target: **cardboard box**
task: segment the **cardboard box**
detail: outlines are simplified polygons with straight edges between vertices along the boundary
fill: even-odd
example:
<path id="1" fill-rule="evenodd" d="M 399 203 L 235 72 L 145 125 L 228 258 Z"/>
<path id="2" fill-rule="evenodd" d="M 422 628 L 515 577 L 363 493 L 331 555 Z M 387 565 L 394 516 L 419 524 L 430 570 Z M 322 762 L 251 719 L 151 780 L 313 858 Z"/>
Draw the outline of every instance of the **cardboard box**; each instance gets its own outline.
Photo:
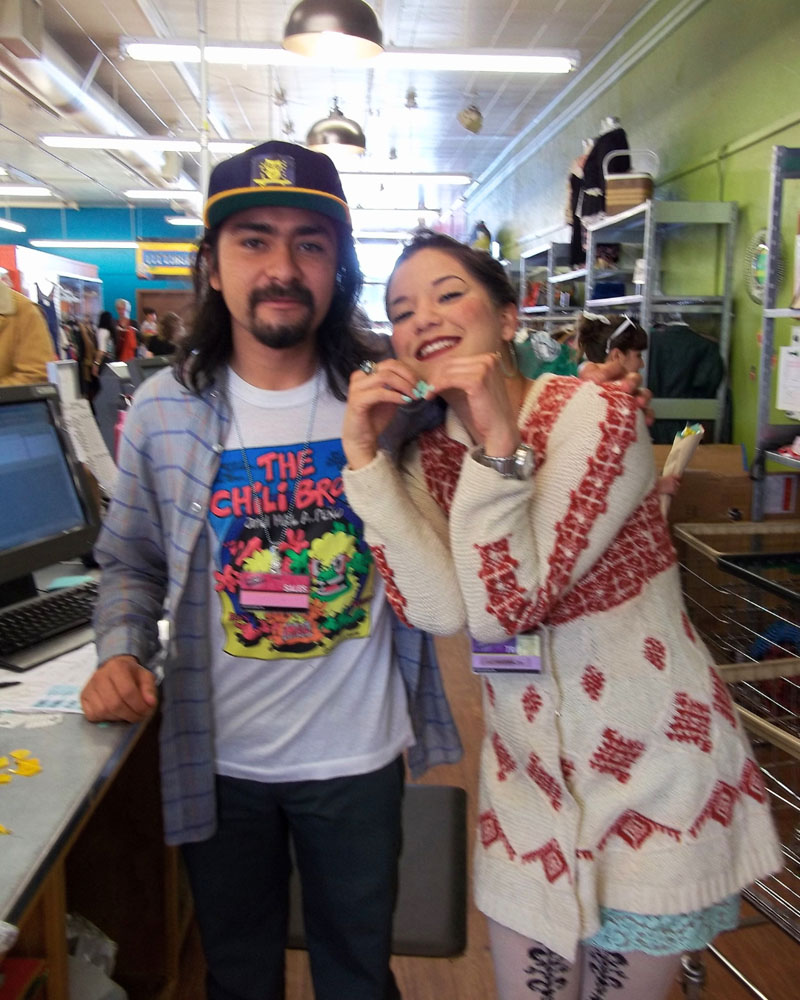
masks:
<path id="1" fill-rule="evenodd" d="M 746 455 L 742 444 L 700 444 L 683 476 L 679 491 L 672 499 L 668 515 L 669 522 L 733 522 L 751 519 L 752 484 L 746 464 Z M 654 445 L 655 464 L 659 475 L 672 445 Z"/>

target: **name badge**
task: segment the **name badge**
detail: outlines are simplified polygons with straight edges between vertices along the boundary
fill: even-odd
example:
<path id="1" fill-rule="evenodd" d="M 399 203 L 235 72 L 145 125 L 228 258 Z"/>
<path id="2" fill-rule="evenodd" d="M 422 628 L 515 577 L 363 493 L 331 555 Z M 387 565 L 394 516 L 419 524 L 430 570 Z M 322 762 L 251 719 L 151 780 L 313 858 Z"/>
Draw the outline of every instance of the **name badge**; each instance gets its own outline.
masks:
<path id="1" fill-rule="evenodd" d="M 473 673 L 480 674 L 502 672 L 527 673 L 542 673 L 541 637 L 537 632 L 510 637 L 502 642 L 484 643 L 471 638 L 471 656 Z"/>
<path id="2" fill-rule="evenodd" d="M 308 610 L 310 602 L 310 575 L 267 572 L 242 572 L 240 580 L 240 589 L 239 593 L 240 603 L 243 608 L 263 610 Z"/>

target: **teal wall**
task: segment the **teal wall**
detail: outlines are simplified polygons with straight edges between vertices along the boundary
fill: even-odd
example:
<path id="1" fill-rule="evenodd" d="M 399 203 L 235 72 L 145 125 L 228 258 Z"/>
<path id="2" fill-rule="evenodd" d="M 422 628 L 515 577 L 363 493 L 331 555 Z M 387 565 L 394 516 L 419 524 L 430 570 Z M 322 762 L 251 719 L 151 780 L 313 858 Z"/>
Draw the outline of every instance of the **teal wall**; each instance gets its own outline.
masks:
<path id="1" fill-rule="evenodd" d="M 567 170 L 581 148 L 581 138 L 596 135 L 603 116 L 618 115 L 632 146 L 656 150 L 661 160 L 656 196 L 692 200 L 731 200 L 739 203 L 730 383 L 734 400 L 733 438 L 753 449 L 760 308 L 748 298 L 744 284 L 745 249 L 754 232 L 767 224 L 772 144 L 800 146 L 800 3 L 796 0 L 656 0 L 651 3 L 594 65 L 583 69 L 565 96 L 554 103 L 487 172 L 466 207 L 471 219 L 483 218 L 494 233 L 505 229 L 516 251 L 538 242 L 563 225 Z M 783 227 L 786 272 L 778 305 L 789 305 L 794 261 L 794 239 L 800 207 L 800 181 L 785 188 Z M 788 343 L 790 323 L 781 320 L 777 343 Z"/>
<path id="2" fill-rule="evenodd" d="M 0 229 L 0 242 L 28 246 L 31 239 L 122 240 L 168 240 L 172 242 L 191 242 L 199 232 L 193 228 L 171 226 L 164 221 L 164 215 L 171 214 L 166 207 L 147 208 L 14 209 L 11 218 L 27 226 L 27 233 L 16 234 Z M 114 299 L 123 298 L 131 302 L 135 311 L 137 289 L 189 288 L 192 284 L 188 278 L 167 280 L 141 279 L 136 276 L 136 250 L 119 250 L 59 249 L 49 251 L 61 257 L 83 261 L 97 266 L 99 276 L 103 281 L 103 307 L 113 312 Z"/>

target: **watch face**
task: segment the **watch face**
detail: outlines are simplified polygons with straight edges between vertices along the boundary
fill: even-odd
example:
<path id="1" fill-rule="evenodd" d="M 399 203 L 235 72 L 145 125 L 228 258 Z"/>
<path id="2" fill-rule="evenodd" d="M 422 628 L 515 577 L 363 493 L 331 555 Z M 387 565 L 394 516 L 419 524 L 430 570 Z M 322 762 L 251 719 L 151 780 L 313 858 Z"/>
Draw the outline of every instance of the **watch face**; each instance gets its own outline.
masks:
<path id="1" fill-rule="evenodd" d="M 529 478 L 533 472 L 534 460 L 532 449 L 526 445 L 522 445 L 517 450 L 515 454 L 515 464 L 517 477 L 521 479 Z"/>

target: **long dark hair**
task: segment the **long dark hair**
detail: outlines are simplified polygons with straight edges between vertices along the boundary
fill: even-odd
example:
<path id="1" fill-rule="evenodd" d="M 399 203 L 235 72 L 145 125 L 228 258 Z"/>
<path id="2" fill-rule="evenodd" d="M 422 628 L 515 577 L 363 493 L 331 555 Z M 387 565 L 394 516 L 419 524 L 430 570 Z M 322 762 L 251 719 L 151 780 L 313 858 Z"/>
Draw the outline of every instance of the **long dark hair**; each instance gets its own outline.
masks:
<path id="1" fill-rule="evenodd" d="M 350 373 L 365 359 L 377 359 L 386 353 L 381 347 L 381 340 L 371 335 L 369 321 L 358 305 L 363 279 L 351 234 L 337 226 L 338 244 L 338 263 L 334 293 L 330 307 L 317 332 L 317 348 L 319 361 L 326 375 L 331 392 L 338 399 L 345 400 Z M 197 393 L 212 383 L 218 370 L 229 362 L 232 352 L 232 333 L 230 313 L 220 292 L 211 287 L 208 275 L 216 267 L 220 230 L 218 226 L 206 231 L 198 249 L 193 266 L 193 281 L 196 298 L 195 312 L 187 335 L 179 344 L 176 359 L 176 378 L 187 388 Z"/>
<path id="2" fill-rule="evenodd" d="M 419 251 L 426 249 L 440 250 L 449 254 L 461 263 L 465 270 L 483 286 L 496 306 L 502 307 L 508 304 L 517 305 L 517 295 L 501 263 L 485 251 L 475 249 L 447 235 L 423 228 L 415 231 L 398 258 L 386 285 L 385 303 L 388 305 L 389 292 L 394 274 L 399 266 Z"/>

